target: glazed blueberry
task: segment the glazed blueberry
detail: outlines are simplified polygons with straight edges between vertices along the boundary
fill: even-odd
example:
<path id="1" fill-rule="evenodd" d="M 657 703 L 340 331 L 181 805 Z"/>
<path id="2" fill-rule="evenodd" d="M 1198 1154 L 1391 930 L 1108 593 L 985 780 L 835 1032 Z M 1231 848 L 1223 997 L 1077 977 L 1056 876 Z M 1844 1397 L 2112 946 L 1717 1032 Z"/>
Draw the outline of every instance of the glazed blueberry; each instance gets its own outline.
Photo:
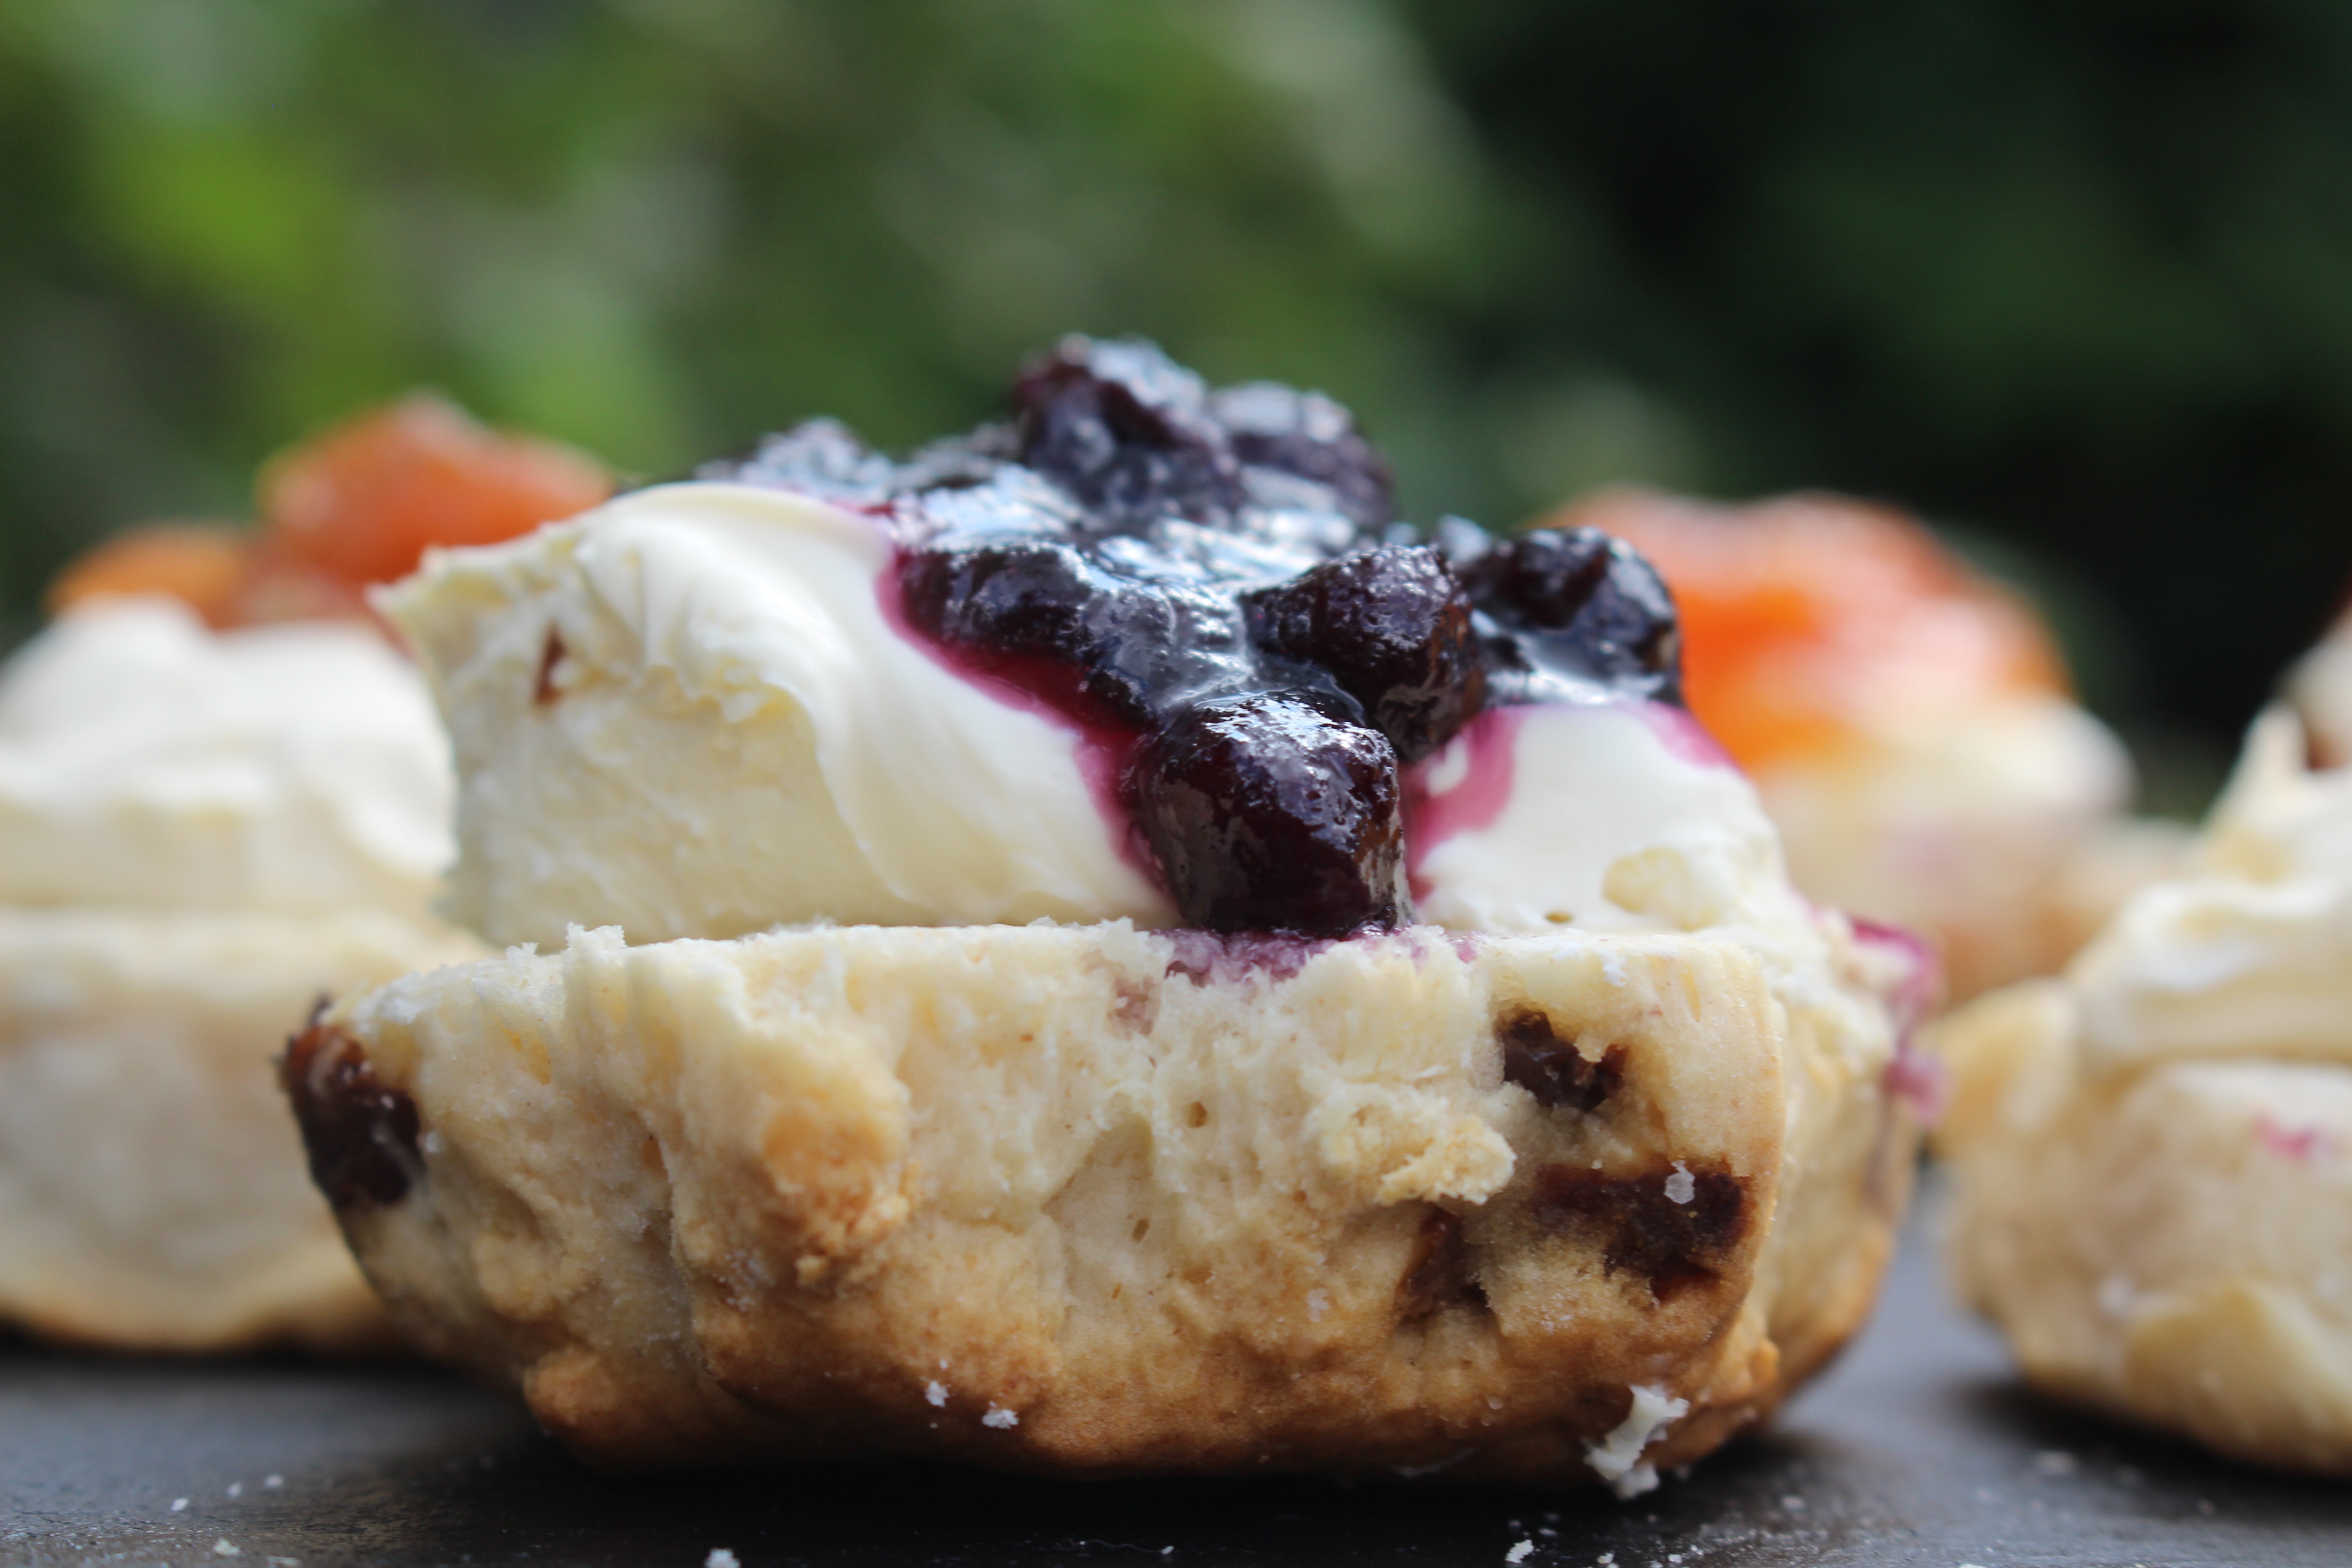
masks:
<path id="1" fill-rule="evenodd" d="M 888 459 L 868 450 L 849 428 L 836 420 L 819 418 L 762 438 L 748 456 L 702 464 L 696 471 L 696 478 L 793 489 L 852 506 L 878 501 L 888 490 L 895 467 Z"/>
<path id="2" fill-rule="evenodd" d="M 1286 496 L 1264 479 L 1269 473 L 1308 482 L 1319 491 L 1308 502 L 1340 513 L 1360 527 L 1372 530 L 1392 520 L 1390 466 L 1358 431 L 1347 409 L 1326 396 L 1270 383 L 1255 383 L 1217 391 L 1209 401 L 1210 413 L 1228 428 L 1233 450 L 1248 469 L 1260 470 L 1252 488 L 1270 504 Z"/>
<path id="3" fill-rule="evenodd" d="M 899 566 L 903 602 L 910 620 L 968 663 L 1034 691 L 1087 722 L 1139 731 L 1194 693 L 1216 689 L 1228 678 L 1242 640 L 1239 609 L 1228 600 L 1190 585 L 1144 583 L 1100 567 L 1073 545 L 1047 539 L 1015 539 L 988 545 L 910 552 Z"/>
<path id="4" fill-rule="evenodd" d="M 1546 676 L 1571 683 L 1598 684 L 1620 694 L 1680 702 L 1679 631 L 1671 595 L 1653 567 L 1630 546 L 1591 528 L 1570 531 L 1541 530 L 1498 542 L 1462 571 L 1472 602 L 1491 625 L 1486 641 L 1503 700 L 1539 700 L 1545 696 Z"/>
<path id="5" fill-rule="evenodd" d="M 1227 520 L 1244 499 L 1240 466 L 1223 428 L 1209 418 L 1202 383 L 1148 344 L 1072 338 L 1024 373 L 1013 389 L 1021 462 L 1059 481 L 1112 528 L 1128 528 L 1171 515 L 1206 522 Z"/>
<path id="6" fill-rule="evenodd" d="M 1434 550 L 1421 546 L 1386 545 L 1334 560 L 1251 600 L 1252 631 L 1262 647 L 1284 658 L 1321 668 L 1361 705 L 1370 721 L 1388 737 L 1402 761 L 1410 763 L 1434 751 L 1477 710 L 1486 676 L 1473 629 L 1471 603 L 1450 566 Z"/>
<path id="7" fill-rule="evenodd" d="M 1133 610 L 1118 584 L 1066 543 L 1045 539 L 1015 539 L 993 546 L 927 550 L 906 556 L 899 570 L 903 601 L 910 620 L 969 662 L 1025 688 L 1036 689 L 1089 722 L 1139 726 L 1150 721 L 1139 694 L 1118 682 L 1095 679 L 1116 613 Z M 1148 637 L 1165 628 L 1148 625 L 1138 628 Z M 1149 599 L 1140 606 L 1150 619 Z"/>
<path id="8" fill-rule="evenodd" d="M 1400 887 L 1402 845 L 1399 773 L 1394 751 L 1380 732 L 1336 718 L 1312 693 L 1260 693 L 1205 702 L 1192 708 L 1150 740 L 1139 756 L 1133 783 L 1139 818 L 1184 921 L 1217 931 L 1276 931 L 1326 937 L 1398 923 L 1403 912 Z"/>
<path id="9" fill-rule="evenodd" d="M 897 542 L 897 588 L 908 624 L 968 669 L 1008 682 L 1089 729 L 1123 768 L 1124 800 L 1185 921 L 1213 931 L 1332 936 L 1408 918 L 1400 882 L 1402 765 L 1432 754 L 1485 704 L 1635 697 L 1678 700 L 1674 608 L 1656 575 L 1632 552 L 1589 530 L 1494 541 L 1470 522 L 1446 519 L 1432 549 L 1391 518 L 1389 468 L 1335 401 L 1266 383 L 1213 391 L 1148 342 L 1072 338 L 1025 368 L 1012 393 L 1013 417 L 894 460 L 870 451 L 840 424 L 815 420 L 763 442 L 748 458 L 705 466 L 699 477 L 793 489 L 886 519 Z"/>

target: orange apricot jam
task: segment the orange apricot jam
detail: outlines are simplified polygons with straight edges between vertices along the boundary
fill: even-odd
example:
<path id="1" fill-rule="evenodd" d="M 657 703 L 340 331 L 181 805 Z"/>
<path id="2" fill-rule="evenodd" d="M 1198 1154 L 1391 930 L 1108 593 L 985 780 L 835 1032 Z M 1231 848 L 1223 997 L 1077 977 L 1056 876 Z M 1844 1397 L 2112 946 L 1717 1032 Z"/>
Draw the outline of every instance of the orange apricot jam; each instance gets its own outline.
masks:
<path id="1" fill-rule="evenodd" d="M 284 620 L 366 616 L 365 589 L 414 571 L 427 546 L 494 543 L 595 506 L 611 495 L 611 479 L 592 458 L 552 441 L 492 432 L 445 399 L 417 393 L 343 423 L 268 461 L 259 480 L 261 528 L 172 523 L 136 528 L 104 542 L 68 564 L 49 590 L 46 605 L 52 615 L 100 595 L 163 594 L 183 599 L 215 628 Z"/>
<path id="2" fill-rule="evenodd" d="M 1972 572 L 1940 545 L 1921 523 L 1895 511 L 1841 497 L 1804 493 L 1743 507 L 1716 505 L 1631 489 L 1590 498 L 1541 520 L 1543 526 L 1594 526 L 1628 541 L 1655 563 L 1675 597 L 1683 633 L 1685 695 L 1694 714 L 1746 768 L 1842 749 L 1889 721 L 1948 710 L 2009 693 L 2065 690 L 2063 661 L 2038 616 L 2012 594 Z"/>
<path id="3" fill-rule="evenodd" d="M 161 594 L 183 599 L 215 629 L 236 623 L 238 595 L 256 542 L 249 531 L 229 524 L 168 522 L 135 528 L 113 536 L 79 556 L 52 582 L 45 596 L 45 608 L 54 616 L 86 599 L 106 595 Z"/>
<path id="4" fill-rule="evenodd" d="M 420 393 L 358 417 L 272 459 L 262 471 L 258 493 L 264 527 L 290 556 L 356 583 L 389 582 L 415 570 L 427 546 L 494 543 L 586 510 L 608 498 L 612 484 L 602 468 L 583 454 L 550 441 L 494 433 L 444 399 Z"/>

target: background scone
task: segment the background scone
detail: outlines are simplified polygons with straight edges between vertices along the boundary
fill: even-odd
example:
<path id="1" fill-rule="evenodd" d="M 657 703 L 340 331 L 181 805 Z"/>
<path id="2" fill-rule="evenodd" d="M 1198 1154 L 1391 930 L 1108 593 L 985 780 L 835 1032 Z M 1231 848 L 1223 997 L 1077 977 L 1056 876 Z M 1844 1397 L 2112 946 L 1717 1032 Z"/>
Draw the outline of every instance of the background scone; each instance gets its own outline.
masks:
<path id="1" fill-rule="evenodd" d="M 1793 891 L 1752 790 L 1678 705 L 1672 605 L 1639 556 L 1593 531 L 1410 543 L 1390 526 L 1385 471 L 1336 405 L 1281 387 L 1209 388 L 1144 344 L 1069 341 L 1023 375 L 1013 420 L 892 463 L 820 424 L 695 483 L 649 488 L 509 546 L 441 554 L 382 601 L 418 649 L 450 721 L 461 780 L 455 908 L 493 941 L 568 946 L 402 983 L 339 1007 L 288 1062 L 315 1164 L 369 1273 L 425 1342 L 524 1393 L 551 1428 L 610 1463 L 880 1449 L 1074 1472 L 1273 1468 L 1648 1481 L 1643 1456 L 1691 1458 L 1769 1408 L 1860 1321 L 1904 1200 L 1912 1136 L 1898 1033 L 1932 983 L 1915 945 L 1814 909 Z"/>
<path id="2" fill-rule="evenodd" d="M 1960 1291 L 2006 1330 L 2026 1375 L 2050 1391 L 2183 1432 L 2236 1457 L 2300 1468 L 2352 1473 L 2352 771 L 2313 766 L 2304 721 L 2283 705 L 2263 715 L 2183 878 L 2144 889 L 2063 978 L 1983 997 L 1937 1027 L 1958 1090 L 1940 1140 L 1958 1178 L 1949 1256 Z"/>
<path id="3" fill-rule="evenodd" d="M 136 1347 L 208 1350 L 289 1340 L 326 1347 L 379 1338 L 381 1315 L 301 1173 L 300 1151 L 270 1092 L 268 1061 L 320 998 L 484 951 L 427 911 L 449 846 L 446 746 L 415 675 L 373 631 L 353 625 L 293 625 L 214 635 L 173 600 L 117 598 L 80 606 L 36 639 L 0 676 L 0 1315 L 52 1336 Z"/>
<path id="4" fill-rule="evenodd" d="M 562 447 L 491 435 L 438 399 L 416 396 L 365 416 L 278 458 L 263 475 L 260 529 L 184 523 L 131 531 L 72 564 L 49 595 L 61 617 L 0 672 L 0 1316 L 54 1337 L 136 1348 L 224 1349 L 287 1342 L 328 1348 L 379 1342 L 387 1329 L 303 1170 L 272 1083 L 269 1060 L 322 998 L 487 952 L 430 910 L 453 851 L 448 747 L 415 668 L 387 644 L 361 599 L 366 584 L 409 570 L 428 541 L 501 539 L 603 498 L 609 485 L 595 464 Z"/>
<path id="5" fill-rule="evenodd" d="M 1635 490 L 1613 490 L 1563 509 L 1557 522 L 1594 526 L 1628 540 L 1655 561 L 1677 595 L 1693 710 L 1750 773 L 1786 843 L 1792 875 L 1809 894 L 1851 912 L 1929 932 L 1940 945 L 1951 994 L 1958 998 L 2060 967 L 2137 885 L 2172 868 L 2184 833 L 2170 824 L 2125 819 L 2133 773 L 2121 742 L 2072 699 L 2061 651 L 2030 604 L 1969 568 L 1913 518 L 1840 496 L 1796 495 L 1735 508 Z"/>

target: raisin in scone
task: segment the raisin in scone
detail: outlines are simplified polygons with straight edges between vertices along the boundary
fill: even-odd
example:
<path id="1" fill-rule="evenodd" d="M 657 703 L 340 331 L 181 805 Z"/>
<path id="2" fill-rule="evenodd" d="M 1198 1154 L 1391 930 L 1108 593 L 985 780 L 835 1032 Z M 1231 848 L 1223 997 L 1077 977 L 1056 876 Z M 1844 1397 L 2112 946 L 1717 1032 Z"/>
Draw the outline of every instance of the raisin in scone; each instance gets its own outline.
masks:
<path id="1" fill-rule="evenodd" d="M 509 955 L 347 998 L 295 1045 L 284 1069 L 319 1177 L 371 1278 L 423 1342 L 522 1394 L 581 1453 L 616 1466 L 881 1451 L 1063 1474 L 1270 1469 L 1608 1481 L 1633 1492 L 1765 1414 L 1862 1321 L 1905 1200 L 1915 1131 L 1900 1034 L 1933 984 L 1916 944 L 1811 908 L 1791 889 L 1752 790 L 1679 705 L 1673 604 L 1640 556 L 1591 531 L 1419 544 L 1391 522 L 1384 468 L 1336 404 L 1275 386 L 1210 389 L 1145 345 L 1069 341 L 1023 375 L 1013 420 L 893 463 L 828 424 L 802 427 L 696 482 L 646 489 L 508 547 L 442 553 L 383 602 L 418 649 L 451 725 L 460 781 L 455 908 Z"/>
<path id="2" fill-rule="evenodd" d="M 2063 977 L 1985 997 L 1937 1026 L 1958 1089 L 1942 1142 L 1957 1174 L 1950 1258 L 1958 1289 L 2005 1330 L 2027 1377 L 2052 1392 L 2189 1435 L 2231 1456 L 2298 1468 L 2352 1474 L 2352 772 L 2314 765 L 2304 719 L 2284 704 L 2262 716 L 2184 877 L 2146 889 Z"/>

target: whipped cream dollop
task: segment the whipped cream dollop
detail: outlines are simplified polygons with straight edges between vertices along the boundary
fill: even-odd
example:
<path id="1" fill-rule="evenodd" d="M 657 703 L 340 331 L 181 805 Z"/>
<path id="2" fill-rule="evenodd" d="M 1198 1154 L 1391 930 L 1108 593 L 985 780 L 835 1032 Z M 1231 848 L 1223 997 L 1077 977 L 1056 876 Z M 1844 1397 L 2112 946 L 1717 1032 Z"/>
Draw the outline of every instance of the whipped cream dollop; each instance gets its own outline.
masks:
<path id="1" fill-rule="evenodd" d="M 1408 818 L 1408 857 L 1419 912 L 1425 921 L 1461 930 L 1518 933 L 1561 928 L 1626 932 L 1687 931 L 1778 919 L 1794 907 L 1776 835 L 1749 784 L 1685 711 L 1656 702 L 1511 706 L 1484 711 L 1414 774 L 1415 808 Z"/>
<path id="2" fill-rule="evenodd" d="M 2281 703 L 2257 718 L 2235 770 L 2195 847 L 2187 875 L 2141 890 L 2073 966 L 2086 1062 L 2116 1067 L 2173 1057 L 2251 1056 L 2352 1059 L 2352 768 L 2314 768 L 2305 722 L 2293 708 Z"/>
<path id="3" fill-rule="evenodd" d="M 562 942 L 568 923 L 621 924 L 634 942 L 728 936 L 823 918 L 850 923 L 931 924 L 1128 918 L 1164 925 L 1172 911 L 1105 813 L 1079 733 L 1004 689 L 984 690 L 893 623 L 885 581 L 894 545 L 877 519 L 776 489 L 709 482 L 656 486 L 508 545 L 438 552 L 383 601 L 419 650 L 444 703 L 460 770 L 453 911 L 494 942 Z"/>
<path id="4" fill-rule="evenodd" d="M 369 629 L 351 625 L 294 623 L 215 634 L 174 600 L 132 598 L 95 600 L 70 612 L 27 644 L 0 673 L 0 902 L 26 905 L 98 904 L 170 909 L 224 908 L 297 913 L 368 906 L 424 919 L 455 847 L 447 823 L 454 790 L 447 744 L 416 669 Z"/>
<path id="5" fill-rule="evenodd" d="M 730 935 L 805 921 L 941 924 L 1129 919 L 1150 927 L 1177 920 L 1117 799 L 1116 749 L 1003 682 L 955 666 L 898 618 L 887 521 L 799 493 L 724 481 L 656 486 L 508 545 L 438 552 L 382 601 L 421 653 L 451 725 L 461 780 L 454 912 L 492 941 L 560 942 L 569 923 L 620 924 L 633 942 Z M 1407 855 L 1421 919 L 1465 930 L 1667 931 L 1730 923 L 1786 927 L 1810 918 L 1781 869 L 1778 840 L 1748 784 L 1677 709 L 1622 700 L 1492 709 L 1412 773 Z"/>

